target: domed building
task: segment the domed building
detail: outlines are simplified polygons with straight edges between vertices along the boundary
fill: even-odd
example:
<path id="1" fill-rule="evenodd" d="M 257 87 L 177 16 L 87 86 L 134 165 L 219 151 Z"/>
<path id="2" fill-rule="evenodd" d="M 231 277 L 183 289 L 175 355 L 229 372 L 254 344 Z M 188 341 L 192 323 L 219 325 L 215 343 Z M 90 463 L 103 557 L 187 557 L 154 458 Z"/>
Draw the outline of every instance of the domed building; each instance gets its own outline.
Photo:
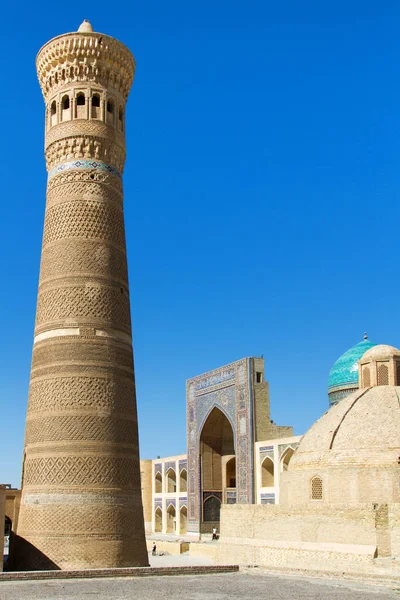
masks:
<path id="1" fill-rule="evenodd" d="M 348 350 L 337 359 L 332 368 L 329 375 L 328 390 L 329 405 L 332 406 L 359 388 L 359 383 L 358 362 L 368 350 L 376 345 L 368 339 L 366 334 L 364 334 L 364 339 Z"/>
<path id="2" fill-rule="evenodd" d="M 367 574 L 388 572 L 400 574 L 400 350 L 389 345 L 375 345 L 364 351 L 356 363 L 358 376 L 357 389 L 338 402 L 316 421 L 303 437 L 293 455 L 286 471 L 281 473 L 280 504 L 276 506 L 224 506 L 221 515 L 221 534 L 217 554 L 217 562 L 221 563 L 229 557 L 234 562 L 275 567 L 314 569 L 344 572 L 348 571 Z M 386 557 L 397 559 L 386 563 L 380 560 Z"/>
<path id="3" fill-rule="evenodd" d="M 365 352 L 358 362 L 359 389 L 347 396 L 318 419 L 303 437 L 290 463 L 286 479 L 282 479 L 281 502 L 288 505 L 303 505 L 318 502 L 333 504 L 354 504 L 367 502 L 382 503 L 400 502 L 400 350 L 388 345 L 376 345 Z"/>

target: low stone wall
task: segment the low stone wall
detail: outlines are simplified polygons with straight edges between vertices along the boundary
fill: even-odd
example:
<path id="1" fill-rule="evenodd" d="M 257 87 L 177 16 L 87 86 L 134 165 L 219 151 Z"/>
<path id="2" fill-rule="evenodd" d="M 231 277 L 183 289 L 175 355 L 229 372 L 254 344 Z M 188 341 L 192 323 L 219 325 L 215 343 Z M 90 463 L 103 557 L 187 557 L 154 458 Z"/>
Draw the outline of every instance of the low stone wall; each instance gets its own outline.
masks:
<path id="1" fill-rule="evenodd" d="M 140 567 L 113 569 L 95 569 L 76 571 L 41 571 L 19 572 L 9 572 L 0 574 L 0 587 L 2 581 L 35 580 L 58 579 L 76 579 L 126 577 L 174 576 L 181 575 L 206 575 L 224 573 L 232 573 L 240 571 L 238 565 L 224 565 L 222 566 L 202 566 L 196 567 L 192 566 L 178 567 L 159 567 L 155 568 L 147 567 Z"/>
<path id="2" fill-rule="evenodd" d="M 191 557 L 202 557 L 209 558 L 215 560 L 217 548 L 217 544 L 213 544 L 197 542 L 191 542 L 189 550 Z"/>
<path id="3" fill-rule="evenodd" d="M 295 569 L 310 569 L 327 571 L 357 571 L 364 572 L 373 566 L 377 548 L 377 523 L 380 519 L 379 508 L 371 504 L 348 508 L 342 508 L 316 504 L 314 508 L 300 507 L 291 508 L 273 505 L 223 505 L 221 512 L 221 534 L 216 553 L 216 564 L 233 563 L 274 567 L 283 567 Z M 386 530 L 382 529 L 381 538 L 386 542 Z"/>
<path id="4" fill-rule="evenodd" d="M 153 547 L 154 542 L 157 548 L 157 553 L 161 552 L 165 552 L 171 555 L 178 555 L 188 551 L 191 543 L 178 540 L 175 541 L 171 540 L 146 539 L 147 550 L 150 552 Z"/>

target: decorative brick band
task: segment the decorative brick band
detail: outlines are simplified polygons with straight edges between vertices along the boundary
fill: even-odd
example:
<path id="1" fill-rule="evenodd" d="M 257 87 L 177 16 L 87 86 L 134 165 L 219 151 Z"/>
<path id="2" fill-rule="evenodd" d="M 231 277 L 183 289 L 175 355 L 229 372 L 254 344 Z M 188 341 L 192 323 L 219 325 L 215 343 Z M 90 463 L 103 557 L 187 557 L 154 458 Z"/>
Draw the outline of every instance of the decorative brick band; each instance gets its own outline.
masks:
<path id="1" fill-rule="evenodd" d="M 79 169 L 91 169 L 99 171 L 105 171 L 114 175 L 121 178 L 121 174 L 113 167 L 102 161 L 96 160 L 76 160 L 59 164 L 48 172 L 48 178 L 49 180 L 55 176 L 60 173 L 68 170 Z"/>

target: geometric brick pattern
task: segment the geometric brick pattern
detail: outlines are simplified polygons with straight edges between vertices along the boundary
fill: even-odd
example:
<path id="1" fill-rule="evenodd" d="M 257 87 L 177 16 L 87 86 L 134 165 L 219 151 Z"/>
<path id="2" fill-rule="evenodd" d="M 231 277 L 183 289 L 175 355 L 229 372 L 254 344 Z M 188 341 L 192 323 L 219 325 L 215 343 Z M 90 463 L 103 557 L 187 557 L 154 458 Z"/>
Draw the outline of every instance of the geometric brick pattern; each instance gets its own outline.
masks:
<path id="1" fill-rule="evenodd" d="M 30 414 L 37 411 L 66 410 L 92 407 L 99 409 L 122 412 L 126 411 L 130 413 L 135 409 L 134 384 L 131 378 L 80 377 L 76 376 L 57 377 L 31 381 L 28 410 Z"/>
<path id="2" fill-rule="evenodd" d="M 66 202 L 52 206 L 46 212 L 43 245 L 60 239 L 77 237 L 87 239 L 100 239 L 109 241 L 119 246 L 125 247 L 125 237 L 123 217 L 123 213 L 113 206 L 97 200 L 91 199 L 82 201 Z"/>
<path id="3" fill-rule="evenodd" d="M 103 375 L 108 377 L 112 380 L 111 386 L 119 386 L 119 381 L 124 382 L 123 394 L 126 395 L 125 388 L 129 383 L 133 388 L 133 362 L 132 349 L 128 344 L 106 343 L 101 339 L 93 339 L 89 341 L 83 338 L 79 338 L 79 344 L 76 339 L 58 338 L 35 344 L 33 352 L 32 367 L 35 377 L 43 374 L 42 369 L 48 366 L 52 371 L 53 376 L 59 377 L 62 371 L 68 373 L 76 370 L 76 364 L 91 366 L 95 371 L 94 363 L 104 371 Z M 111 367 L 115 368 L 118 364 L 118 370 L 125 373 L 125 377 L 121 379 L 116 379 L 107 372 Z M 96 388 L 96 398 L 101 397 L 100 390 Z M 49 366 L 54 363 L 54 367 Z"/>
<path id="4" fill-rule="evenodd" d="M 48 322 L 85 317 L 90 322 L 97 320 L 114 327 L 130 333 L 130 310 L 129 297 L 121 292 L 120 288 L 102 288 L 88 285 L 84 286 L 59 287 L 39 293 L 38 299 L 36 328 Z"/>
<path id="5" fill-rule="evenodd" d="M 24 482 L 25 486 L 59 485 L 92 486 L 101 487 L 116 486 L 132 488 L 140 482 L 140 468 L 137 461 L 133 458 L 100 456 L 55 456 L 45 458 L 33 458 L 26 461 L 24 467 Z"/>
<path id="6" fill-rule="evenodd" d="M 49 441 L 102 440 L 106 442 L 133 444 L 137 443 L 135 432 L 136 422 L 134 424 L 125 418 L 119 419 L 113 417 L 93 415 L 69 415 L 43 418 L 40 414 L 36 419 L 28 421 L 25 436 L 25 443 L 40 443 Z"/>
<path id="7" fill-rule="evenodd" d="M 50 178 L 59 172 L 72 168 L 91 168 L 105 170 L 120 177 L 122 172 L 125 159 L 125 152 L 113 142 L 106 139 L 93 136 L 82 137 L 80 136 L 73 136 L 64 138 L 51 145 L 47 145 L 45 154 L 46 158 L 46 164 Z M 95 160 L 86 161 L 85 158 L 89 154 L 95 155 Z M 72 156 L 79 160 L 69 161 L 67 158 Z M 114 168 L 106 163 L 110 161 L 116 167 Z"/>
<path id="8" fill-rule="evenodd" d="M 70 170 L 72 171 L 61 172 L 48 181 L 47 193 L 51 192 L 61 185 L 77 182 L 84 182 L 90 184 L 94 182 L 102 183 L 106 185 L 110 185 L 122 193 L 122 187 L 121 178 L 103 171 L 99 171 L 91 172 L 86 170 L 76 171 Z"/>
<path id="9" fill-rule="evenodd" d="M 110 137 L 115 141 L 115 145 L 119 147 L 123 151 L 125 151 L 125 144 L 124 133 L 117 131 L 110 125 L 98 120 L 80 120 L 78 123 L 74 120 L 61 123 L 58 127 L 54 127 L 49 130 L 46 135 L 46 149 L 55 142 L 69 137 L 90 136 L 102 137 L 108 140 Z M 75 159 L 80 157 L 74 156 Z"/>
<path id="10" fill-rule="evenodd" d="M 60 528 L 76 535 L 80 533 L 87 535 L 112 535 L 120 537 L 134 529 L 136 521 L 129 506 L 99 506 L 88 503 L 87 505 L 76 505 L 74 519 L 72 519 L 68 507 L 59 505 L 54 508 L 43 505 L 39 507 L 35 506 L 27 507 L 25 511 L 24 522 L 19 524 L 19 533 L 23 533 L 25 526 L 34 534 L 41 534 L 45 527 L 48 535 L 59 534 Z"/>
<path id="11" fill-rule="evenodd" d="M 51 246 L 47 246 L 43 249 L 41 266 L 40 279 L 42 282 L 50 278 L 56 278 L 60 273 L 89 274 L 96 273 L 97 276 L 106 277 L 112 273 L 114 280 L 127 281 L 127 264 L 125 252 L 111 245 L 99 244 L 95 241 L 72 239 L 61 241 L 61 243 L 55 241 Z"/>
<path id="12" fill-rule="evenodd" d="M 91 197 L 96 200 L 106 202 L 117 207 L 122 211 L 123 207 L 122 202 L 123 202 L 122 191 L 111 185 L 106 185 L 90 180 L 90 183 L 86 181 L 82 181 L 62 184 L 55 187 L 47 194 L 47 207 L 51 207 L 56 204 L 74 200 L 78 200 L 82 201 L 84 196 L 86 199 Z"/>

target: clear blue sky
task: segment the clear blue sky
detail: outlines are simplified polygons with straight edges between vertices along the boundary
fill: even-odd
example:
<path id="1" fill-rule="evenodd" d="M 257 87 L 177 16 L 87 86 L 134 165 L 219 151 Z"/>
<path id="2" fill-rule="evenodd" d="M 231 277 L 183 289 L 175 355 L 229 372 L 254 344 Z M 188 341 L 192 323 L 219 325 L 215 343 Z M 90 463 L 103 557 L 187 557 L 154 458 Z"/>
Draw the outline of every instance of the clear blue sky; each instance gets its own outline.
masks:
<path id="1" fill-rule="evenodd" d="M 5 4 L 2 9 L 1 63 L 3 109 L 1 155 L 2 178 L 1 281 L 0 310 L 2 325 L 0 392 L 2 406 L 0 428 L 1 450 L 0 481 L 19 485 L 45 200 L 46 173 L 43 157 L 43 101 L 36 77 L 34 59 L 39 47 L 55 35 L 76 30 L 83 18 L 91 19 L 95 30 L 118 37 L 135 53 L 138 70 L 128 104 L 127 121 L 128 157 L 125 172 L 125 206 L 142 458 L 185 452 L 185 379 L 245 356 L 264 354 L 271 393 L 272 417 L 278 424 L 293 424 L 297 434 L 303 433 L 327 408 L 327 377 L 336 357 L 361 339 L 366 328 L 372 341 L 400 346 L 399 299 L 400 93 L 400 3 L 393 1 L 286 2 L 205 0 L 200 3 L 152 1 L 111 3 L 100 0 L 91 7 L 90 3 Z"/>

